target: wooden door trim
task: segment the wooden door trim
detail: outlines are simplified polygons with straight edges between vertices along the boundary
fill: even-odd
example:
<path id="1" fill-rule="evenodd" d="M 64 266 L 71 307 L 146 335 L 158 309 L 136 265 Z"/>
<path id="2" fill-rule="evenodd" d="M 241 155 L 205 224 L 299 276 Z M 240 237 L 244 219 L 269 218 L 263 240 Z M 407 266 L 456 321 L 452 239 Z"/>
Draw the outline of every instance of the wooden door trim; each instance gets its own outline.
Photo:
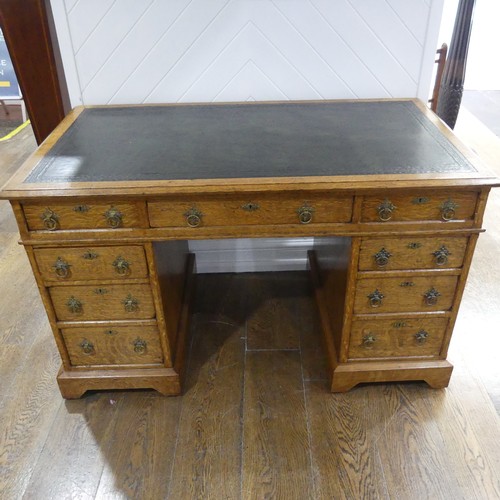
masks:
<path id="1" fill-rule="evenodd" d="M 36 140 L 40 144 L 61 121 L 71 108 L 68 91 L 58 44 L 52 12 L 49 0 L 0 0 L 0 22 L 31 122 Z"/>

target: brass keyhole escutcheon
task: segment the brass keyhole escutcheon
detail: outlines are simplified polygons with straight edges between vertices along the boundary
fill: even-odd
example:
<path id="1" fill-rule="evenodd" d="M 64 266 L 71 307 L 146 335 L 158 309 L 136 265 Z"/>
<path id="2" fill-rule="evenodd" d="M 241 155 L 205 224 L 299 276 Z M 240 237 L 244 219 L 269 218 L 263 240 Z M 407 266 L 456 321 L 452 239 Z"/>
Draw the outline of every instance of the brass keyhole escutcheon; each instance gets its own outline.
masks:
<path id="1" fill-rule="evenodd" d="M 249 202 L 247 203 L 241 207 L 243 210 L 251 212 L 256 211 L 261 207 L 256 203 L 252 202 Z"/>

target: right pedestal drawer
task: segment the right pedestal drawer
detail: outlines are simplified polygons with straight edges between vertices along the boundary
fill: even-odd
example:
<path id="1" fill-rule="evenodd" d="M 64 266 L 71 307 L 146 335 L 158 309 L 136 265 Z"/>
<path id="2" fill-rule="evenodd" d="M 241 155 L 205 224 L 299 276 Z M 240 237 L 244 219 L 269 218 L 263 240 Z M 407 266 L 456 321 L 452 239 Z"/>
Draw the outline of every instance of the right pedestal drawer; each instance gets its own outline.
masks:
<path id="1" fill-rule="evenodd" d="M 406 357 L 435 357 L 439 356 L 446 328 L 449 320 L 445 317 L 433 318 L 425 317 L 415 318 L 401 316 L 397 318 L 373 319 L 368 320 L 362 319 L 354 319 L 352 326 L 349 347 L 349 359 L 361 358 Z"/>
<path id="2" fill-rule="evenodd" d="M 448 311 L 452 306 L 459 276 L 453 275 L 434 275 L 430 276 L 394 277 L 380 277 L 361 279 L 357 280 L 354 304 L 354 314 L 385 313 Z"/>

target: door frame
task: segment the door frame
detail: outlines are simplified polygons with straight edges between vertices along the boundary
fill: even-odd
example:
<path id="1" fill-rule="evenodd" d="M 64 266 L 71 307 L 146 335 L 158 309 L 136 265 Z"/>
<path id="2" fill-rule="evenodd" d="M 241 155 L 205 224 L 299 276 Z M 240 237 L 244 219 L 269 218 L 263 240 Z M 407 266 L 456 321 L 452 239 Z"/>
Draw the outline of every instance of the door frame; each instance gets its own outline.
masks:
<path id="1" fill-rule="evenodd" d="M 0 0 L 0 23 L 16 74 L 37 143 L 40 144 L 60 122 L 71 109 L 69 95 L 60 54 L 50 0 Z"/>

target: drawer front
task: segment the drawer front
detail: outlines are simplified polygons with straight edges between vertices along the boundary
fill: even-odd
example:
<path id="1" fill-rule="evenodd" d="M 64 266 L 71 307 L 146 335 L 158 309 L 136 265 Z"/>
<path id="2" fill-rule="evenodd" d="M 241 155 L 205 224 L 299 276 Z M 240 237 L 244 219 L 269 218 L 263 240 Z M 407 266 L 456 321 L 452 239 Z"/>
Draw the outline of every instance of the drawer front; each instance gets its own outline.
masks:
<path id="1" fill-rule="evenodd" d="M 163 359 L 158 330 L 156 326 L 138 326 L 116 327 L 111 325 L 102 327 L 82 328 L 75 328 L 61 329 L 72 365 L 76 366 L 89 365 L 117 365 L 161 363 Z"/>
<path id="2" fill-rule="evenodd" d="M 442 193 L 433 192 L 429 193 L 392 194 L 388 192 L 386 195 L 366 196 L 362 202 L 361 222 L 384 222 L 382 223 L 413 221 L 466 221 L 474 218 L 477 196 L 477 192 L 464 192 Z"/>
<path id="3" fill-rule="evenodd" d="M 458 276 L 427 276 L 423 277 L 414 277 L 380 278 L 358 279 L 354 303 L 354 312 L 359 314 L 366 313 L 413 312 L 442 311 L 449 310 L 453 303 Z"/>
<path id="4" fill-rule="evenodd" d="M 35 249 L 34 253 L 38 267 L 43 278 L 48 281 L 91 280 L 145 278 L 149 275 L 144 249 L 140 246 L 118 246 L 116 247 L 99 247 L 43 248 Z"/>
<path id="5" fill-rule="evenodd" d="M 52 231 L 74 229 L 112 229 L 141 227 L 140 203 L 88 203 L 79 201 L 58 203 L 48 205 L 27 203 L 23 205 L 24 212 L 29 229 L 33 231 L 46 230 Z"/>
<path id="6" fill-rule="evenodd" d="M 57 318 L 62 321 L 112 320 L 133 319 L 150 319 L 155 317 L 155 310 L 151 290 L 149 284 L 141 284 L 137 285 L 112 285 L 90 286 L 60 286 L 48 288 L 52 299 Z"/>
<path id="7" fill-rule="evenodd" d="M 353 198 L 349 196 L 314 195 L 294 194 L 249 196 L 245 198 L 238 196 L 217 196 L 189 200 L 173 199 L 169 201 L 153 201 L 148 203 L 149 218 L 151 227 L 211 227 L 218 226 L 304 224 L 351 222 Z"/>
<path id="8" fill-rule="evenodd" d="M 348 355 L 349 359 L 364 358 L 427 356 L 439 356 L 444 336 L 448 322 L 448 318 L 407 318 L 403 317 L 395 319 L 354 320 L 352 324 Z"/>
<path id="9" fill-rule="evenodd" d="M 401 238 L 363 239 L 360 247 L 359 270 L 364 271 L 377 270 L 427 269 L 438 268 L 462 268 L 468 237 L 434 237 L 430 238 L 415 236 L 417 237 Z"/>

